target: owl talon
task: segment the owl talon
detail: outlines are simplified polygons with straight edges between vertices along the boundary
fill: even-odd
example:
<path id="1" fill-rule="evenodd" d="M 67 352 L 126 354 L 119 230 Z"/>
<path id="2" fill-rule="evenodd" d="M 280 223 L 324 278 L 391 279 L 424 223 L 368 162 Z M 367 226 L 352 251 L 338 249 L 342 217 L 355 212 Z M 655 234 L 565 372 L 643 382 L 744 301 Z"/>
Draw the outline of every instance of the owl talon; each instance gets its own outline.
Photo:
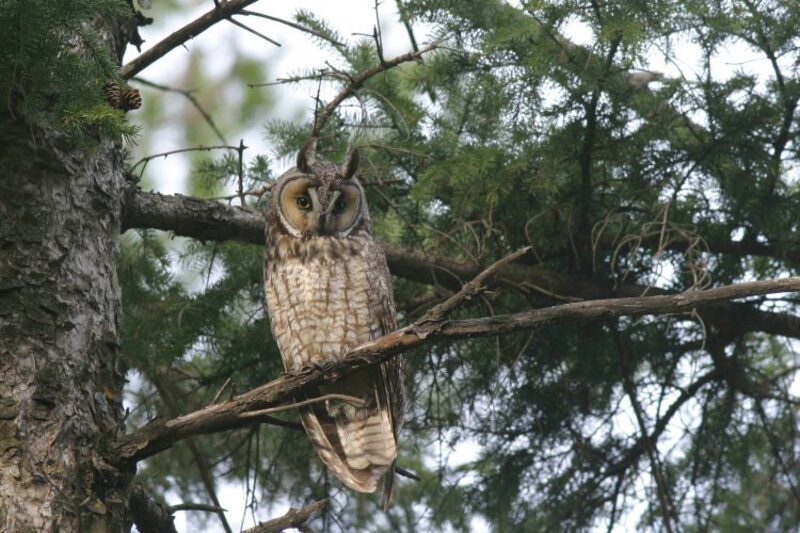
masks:
<path id="1" fill-rule="evenodd" d="M 326 370 L 327 363 L 323 363 L 316 361 L 312 361 L 300 368 L 300 373 L 305 374 L 310 374 L 318 371 L 324 373 Z"/>

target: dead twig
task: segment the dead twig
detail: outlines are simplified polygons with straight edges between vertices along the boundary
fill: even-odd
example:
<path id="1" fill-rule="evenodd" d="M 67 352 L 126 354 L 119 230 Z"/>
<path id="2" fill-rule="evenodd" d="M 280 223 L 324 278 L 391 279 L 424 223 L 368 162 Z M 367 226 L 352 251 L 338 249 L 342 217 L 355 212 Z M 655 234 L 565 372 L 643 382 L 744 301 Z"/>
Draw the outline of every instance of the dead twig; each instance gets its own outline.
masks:
<path id="1" fill-rule="evenodd" d="M 274 183 L 268 183 L 264 185 L 255 189 L 252 189 L 234 194 L 228 195 L 219 196 L 208 198 L 210 200 L 232 200 L 236 198 L 251 196 L 261 197 L 273 187 Z M 244 203 L 241 204 L 244 206 Z"/>
<path id="2" fill-rule="evenodd" d="M 198 503 L 183 503 L 168 507 L 169 512 L 174 514 L 175 512 L 184 511 L 199 511 L 215 513 L 224 513 L 228 510 L 215 505 Z"/>
<path id="3" fill-rule="evenodd" d="M 298 30 L 312 35 L 341 48 L 345 44 L 331 38 L 331 37 L 313 29 L 284 19 L 261 13 L 248 10 L 241 10 L 238 15 L 242 15 L 258 17 L 277 22 L 288 26 Z"/>
<path id="4" fill-rule="evenodd" d="M 499 260 L 488 267 L 461 288 L 461 290 L 443 302 L 430 309 L 416 324 L 420 326 L 435 323 L 440 323 L 457 307 L 465 300 L 471 299 L 485 290 L 484 282 L 489 278 L 494 275 L 504 266 L 512 262 L 530 251 L 531 247 L 525 247 Z"/>
<path id="5" fill-rule="evenodd" d="M 248 147 L 243 144 L 243 139 L 240 139 L 240 143 L 237 149 L 238 157 L 238 173 L 237 177 L 238 191 L 238 195 L 240 202 L 241 207 L 245 207 L 244 182 L 244 167 L 243 158 L 244 150 Z"/>
<path id="6" fill-rule="evenodd" d="M 298 509 L 291 508 L 286 514 L 280 517 L 263 522 L 254 527 L 244 531 L 243 533 L 277 533 L 290 528 L 299 528 L 313 515 L 320 511 L 327 503 L 327 499 L 324 499 Z"/>
<path id="7" fill-rule="evenodd" d="M 257 31 L 242 23 L 236 20 L 231 17 L 227 17 L 226 20 L 231 23 L 257 36 L 278 47 L 282 47 L 281 43 L 280 43 Z"/>
<path id="8" fill-rule="evenodd" d="M 154 159 L 161 157 L 166 158 L 171 155 L 182 153 L 197 151 L 208 151 L 224 149 L 238 151 L 240 147 L 229 145 L 199 145 L 199 146 L 177 149 L 150 155 L 142 158 L 133 165 L 130 169 L 132 173 L 139 165 L 143 165 L 142 169 L 140 173 L 140 178 L 143 173 L 148 162 Z"/>
<path id="9" fill-rule="evenodd" d="M 286 405 L 282 405 L 275 407 L 242 413 L 238 416 L 242 418 L 252 418 L 298 408 L 301 407 L 324 401 L 337 400 L 352 404 L 362 408 L 365 403 L 364 400 L 354 397 L 346 395 L 332 393 Z"/>
<path id="10" fill-rule="evenodd" d="M 118 71 L 119 77 L 128 80 L 158 60 L 177 47 L 183 45 L 188 41 L 199 35 L 212 26 L 221 21 L 229 18 L 246 7 L 256 2 L 258 0 L 231 0 L 224 2 L 216 2 L 214 8 L 171 34 L 137 57 L 121 67 Z"/>

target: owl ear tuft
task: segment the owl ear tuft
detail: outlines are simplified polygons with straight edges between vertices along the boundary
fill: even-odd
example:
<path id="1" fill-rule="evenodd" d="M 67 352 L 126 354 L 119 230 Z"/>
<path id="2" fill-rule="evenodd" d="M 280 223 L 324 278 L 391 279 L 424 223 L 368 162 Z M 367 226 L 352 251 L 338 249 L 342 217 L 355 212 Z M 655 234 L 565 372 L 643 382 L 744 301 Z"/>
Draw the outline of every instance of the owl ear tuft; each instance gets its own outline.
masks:
<path id="1" fill-rule="evenodd" d="M 311 169 L 316 160 L 316 149 L 317 137 L 312 135 L 301 147 L 297 155 L 296 166 L 301 172 L 309 174 L 312 172 Z"/>
<path id="2" fill-rule="evenodd" d="M 357 169 L 359 161 L 359 151 L 353 146 L 348 146 L 347 150 L 345 154 L 345 159 L 341 167 L 341 173 L 344 179 L 349 179 L 353 177 Z"/>

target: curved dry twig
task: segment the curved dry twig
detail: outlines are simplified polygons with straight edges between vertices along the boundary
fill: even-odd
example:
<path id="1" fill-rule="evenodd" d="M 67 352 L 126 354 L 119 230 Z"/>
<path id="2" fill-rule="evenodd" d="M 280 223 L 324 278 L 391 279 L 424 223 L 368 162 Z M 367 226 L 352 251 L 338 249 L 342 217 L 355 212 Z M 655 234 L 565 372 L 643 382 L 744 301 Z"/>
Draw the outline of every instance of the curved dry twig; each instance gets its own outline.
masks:
<path id="1" fill-rule="evenodd" d="M 315 118 L 312 132 L 312 136 L 318 136 L 322 129 L 338 106 L 345 100 L 354 94 L 367 80 L 376 75 L 389 70 L 407 62 L 416 61 L 421 60 L 423 55 L 438 48 L 438 43 L 433 43 L 417 51 L 413 51 L 384 61 L 357 74 L 351 77 L 349 83 L 326 105 L 315 113 Z"/>
<path id="2" fill-rule="evenodd" d="M 140 178 L 149 162 L 160 157 L 166 158 L 171 155 L 182 153 L 197 151 L 209 151 L 223 149 L 237 151 L 241 148 L 237 146 L 227 145 L 199 145 L 199 146 L 177 149 L 150 155 L 142 158 L 129 168 L 132 173 L 139 165 L 143 165 L 142 169 L 140 173 Z"/>

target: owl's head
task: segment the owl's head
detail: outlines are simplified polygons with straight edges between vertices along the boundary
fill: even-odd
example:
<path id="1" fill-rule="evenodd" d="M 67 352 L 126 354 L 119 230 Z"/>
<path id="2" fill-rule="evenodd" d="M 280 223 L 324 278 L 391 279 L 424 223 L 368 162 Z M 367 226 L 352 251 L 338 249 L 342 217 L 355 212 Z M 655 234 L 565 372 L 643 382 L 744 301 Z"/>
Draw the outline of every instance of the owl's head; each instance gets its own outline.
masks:
<path id="1" fill-rule="evenodd" d="M 284 230 L 295 237 L 306 239 L 321 236 L 341 238 L 347 236 L 364 223 L 368 223 L 366 203 L 362 186 L 354 176 L 358 163 L 358 152 L 354 149 L 348 149 L 343 165 L 338 165 L 316 156 L 316 137 L 311 137 L 298 152 L 296 166 L 285 173 L 278 179 L 272 191 L 270 209 L 277 217 Z"/>

